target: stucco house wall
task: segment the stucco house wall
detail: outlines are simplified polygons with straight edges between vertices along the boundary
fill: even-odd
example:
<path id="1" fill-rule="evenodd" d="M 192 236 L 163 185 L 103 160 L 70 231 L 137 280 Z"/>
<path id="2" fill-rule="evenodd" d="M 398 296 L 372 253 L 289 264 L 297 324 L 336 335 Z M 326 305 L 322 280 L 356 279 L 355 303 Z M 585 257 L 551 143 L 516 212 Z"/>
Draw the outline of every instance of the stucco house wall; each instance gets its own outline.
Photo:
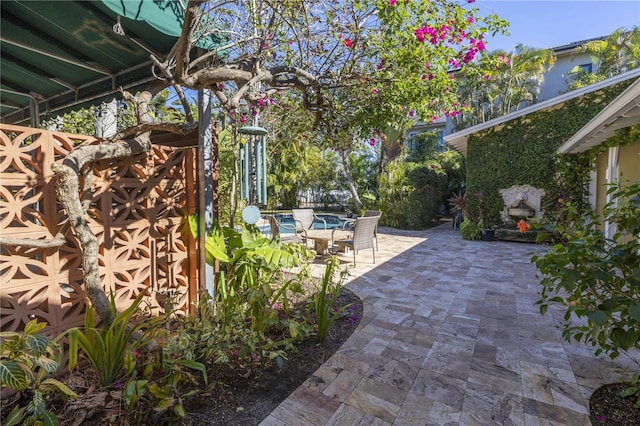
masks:
<path id="1" fill-rule="evenodd" d="M 577 66 L 593 66 L 593 59 L 589 54 L 583 53 L 576 53 L 573 49 L 569 52 L 556 52 L 556 61 L 554 65 L 544 76 L 544 80 L 540 88 L 540 92 L 538 98 L 538 102 L 553 98 L 567 91 L 567 79 L 571 70 Z"/>
<path id="2" fill-rule="evenodd" d="M 607 197 L 609 168 L 611 163 L 610 158 L 617 155 L 617 162 L 613 160 L 613 164 L 617 163 L 617 169 L 615 175 L 609 178 L 613 180 L 630 181 L 640 181 L 640 139 L 631 144 L 621 146 L 616 149 L 608 149 L 599 154 L 595 161 L 594 167 L 595 171 L 594 181 L 595 185 L 592 185 L 593 194 L 595 202 L 593 206 L 595 212 L 601 212 L 607 202 Z M 602 230 L 605 230 L 605 225 L 601 222 L 598 227 Z"/>
<path id="3" fill-rule="evenodd" d="M 640 140 L 637 140 L 636 142 L 630 145 L 622 146 L 620 148 L 620 153 L 619 157 L 620 165 L 620 179 L 629 180 L 633 181 L 640 180 Z"/>

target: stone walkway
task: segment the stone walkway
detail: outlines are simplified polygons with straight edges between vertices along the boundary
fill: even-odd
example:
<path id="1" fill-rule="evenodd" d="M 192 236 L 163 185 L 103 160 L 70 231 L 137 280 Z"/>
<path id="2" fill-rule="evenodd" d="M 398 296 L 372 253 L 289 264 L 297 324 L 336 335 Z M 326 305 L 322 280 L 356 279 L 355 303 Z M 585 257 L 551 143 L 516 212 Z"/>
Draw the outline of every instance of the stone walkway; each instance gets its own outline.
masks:
<path id="1" fill-rule="evenodd" d="M 592 350 L 581 344 L 567 344 L 553 325 L 561 322 L 563 311 L 551 309 L 544 317 L 534 305 L 539 287 L 535 268 L 530 262 L 530 253 L 545 247 L 522 243 L 464 241 L 450 223 L 425 231 L 403 231 L 381 228 L 375 266 L 369 249 L 357 254 L 357 267 L 351 268 L 352 280 L 346 285 L 363 300 L 364 314 L 358 328 L 339 350 L 262 422 L 262 426 L 360 425 L 589 425 L 588 398 L 596 387 L 619 378 L 614 368 L 624 366 L 625 360 L 610 361 L 607 357 L 595 357 Z M 341 256 L 346 262 L 352 260 L 351 254 Z"/>

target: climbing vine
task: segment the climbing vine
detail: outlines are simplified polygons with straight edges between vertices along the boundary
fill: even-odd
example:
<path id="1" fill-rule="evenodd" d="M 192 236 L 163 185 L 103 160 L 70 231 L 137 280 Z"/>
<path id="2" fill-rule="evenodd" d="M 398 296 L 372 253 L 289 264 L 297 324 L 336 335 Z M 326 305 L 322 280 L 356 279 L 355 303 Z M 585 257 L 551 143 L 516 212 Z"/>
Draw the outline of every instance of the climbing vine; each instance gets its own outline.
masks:
<path id="1" fill-rule="evenodd" d="M 613 86 L 595 91 L 567 101 L 558 108 L 535 112 L 469 137 L 467 163 L 467 210 L 470 217 L 479 218 L 481 209 L 486 226 L 498 225 L 504 205 L 499 190 L 514 185 L 528 184 L 544 190 L 546 194 L 541 202 L 547 220 L 554 222 L 562 221 L 563 207 L 568 202 L 586 209 L 587 202 L 589 175 L 594 159 L 606 147 L 620 145 L 637 140 L 640 133 L 637 126 L 619 132 L 604 144 L 585 153 L 565 155 L 557 154 L 557 149 L 595 116 L 607 104 L 627 88 L 632 81 L 625 81 Z"/>

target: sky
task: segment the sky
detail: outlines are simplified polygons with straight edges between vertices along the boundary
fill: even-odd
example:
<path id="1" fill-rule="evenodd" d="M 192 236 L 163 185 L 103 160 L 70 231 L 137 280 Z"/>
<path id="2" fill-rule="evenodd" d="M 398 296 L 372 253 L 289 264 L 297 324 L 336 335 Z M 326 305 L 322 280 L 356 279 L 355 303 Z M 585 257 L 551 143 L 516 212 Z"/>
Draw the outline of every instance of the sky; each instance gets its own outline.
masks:
<path id="1" fill-rule="evenodd" d="M 503 49 L 511 52 L 514 46 L 519 43 L 536 48 L 549 48 L 577 41 L 609 35 L 619 27 L 629 28 L 636 26 L 640 27 L 640 0 L 478 0 L 472 5 L 479 8 L 481 16 L 491 12 L 510 22 L 509 37 L 500 36 L 488 39 L 487 50 Z"/>

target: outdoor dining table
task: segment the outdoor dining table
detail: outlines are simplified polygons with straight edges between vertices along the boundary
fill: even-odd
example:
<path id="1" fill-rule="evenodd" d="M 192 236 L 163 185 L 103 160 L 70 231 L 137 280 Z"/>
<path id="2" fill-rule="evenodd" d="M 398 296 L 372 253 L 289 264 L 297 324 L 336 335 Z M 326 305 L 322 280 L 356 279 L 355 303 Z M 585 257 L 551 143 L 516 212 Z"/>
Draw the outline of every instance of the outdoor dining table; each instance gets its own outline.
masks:
<path id="1" fill-rule="evenodd" d="M 332 229 L 322 229 L 306 230 L 306 238 L 314 241 L 314 248 L 318 255 L 329 253 L 329 243 L 338 240 L 347 239 L 352 235 L 352 231 L 337 228 Z"/>

